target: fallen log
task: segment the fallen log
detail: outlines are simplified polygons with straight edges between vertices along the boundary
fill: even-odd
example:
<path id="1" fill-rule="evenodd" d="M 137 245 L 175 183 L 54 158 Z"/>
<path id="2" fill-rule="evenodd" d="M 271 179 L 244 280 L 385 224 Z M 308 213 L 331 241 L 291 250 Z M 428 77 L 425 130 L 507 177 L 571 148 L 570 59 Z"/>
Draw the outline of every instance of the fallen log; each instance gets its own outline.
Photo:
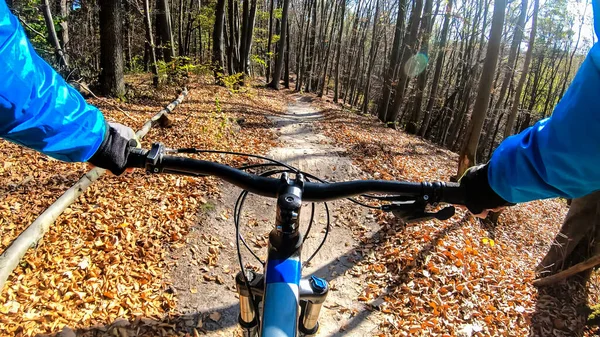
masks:
<path id="1" fill-rule="evenodd" d="M 73 203 L 92 183 L 105 174 L 106 170 L 96 167 L 84 174 L 81 179 L 70 188 L 53 203 L 4 250 L 0 256 L 0 291 L 2 290 L 6 281 L 18 264 L 29 248 L 35 247 L 39 241 L 62 212 Z M 147 134 L 152 127 L 158 123 L 163 126 L 161 120 L 168 120 L 168 114 L 172 112 L 183 100 L 187 96 L 188 92 L 187 88 L 184 88 L 178 97 L 172 102 L 146 122 L 140 130 L 135 133 L 140 140 Z"/>
<path id="2" fill-rule="evenodd" d="M 600 255 L 597 255 L 590 258 L 567 269 L 556 274 L 541 278 L 533 281 L 533 285 L 539 287 L 551 285 L 559 282 L 569 277 L 600 265 Z"/>

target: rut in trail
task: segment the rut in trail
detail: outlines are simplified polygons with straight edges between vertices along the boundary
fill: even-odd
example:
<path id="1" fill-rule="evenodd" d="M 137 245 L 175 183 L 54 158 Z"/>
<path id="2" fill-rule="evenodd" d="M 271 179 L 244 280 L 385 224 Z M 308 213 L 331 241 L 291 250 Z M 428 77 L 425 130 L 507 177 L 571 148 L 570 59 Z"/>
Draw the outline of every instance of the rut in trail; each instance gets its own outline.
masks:
<path id="1" fill-rule="evenodd" d="M 187 237 L 188 246 L 174 253 L 177 263 L 171 273 L 173 285 L 179 304 L 179 311 L 189 316 L 189 322 L 205 330 L 208 336 L 236 336 L 238 308 L 234 277 L 239 269 L 235 246 L 235 231 L 232 219 L 233 207 L 240 191 L 237 187 L 223 183 L 221 199 L 207 202 L 198 224 Z M 378 230 L 372 215 L 345 200 L 329 204 L 332 225 L 327 241 L 311 263 L 304 266 L 303 275 L 313 274 L 329 281 L 331 289 L 321 314 L 319 336 L 369 336 L 377 334 L 379 323 L 383 318 L 381 313 L 370 310 L 357 299 L 366 286 L 360 276 L 352 272 L 352 267 L 363 257 L 354 249 L 360 245 L 356 238 L 363 234 L 369 236 Z M 295 102 L 290 104 L 285 115 L 269 117 L 278 129 L 280 147 L 271 149 L 268 156 L 289 164 L 323 179 L 338 181 L 362 178 L 363 174 L 344 154 L 344 150 L 335 146 L 329 138 L 314 131 L 313 123 L 323 116 L 310 105 L 310 98 L 298 96 Z M 266 258 L 266 236 L 273 226 L 275 215 L 275 200 L 252 196 L 245 203 L 241 231 L 250 245 L 262 259 Z M 323 204 L 317 204 L 315 220 L 311 234 L 303 246 L 302 257 L 304 261 L 312 254 L 323 238 L 326 221 Z M 211 267 L 206 264 L 211 243 L 218 250 L 218 261 Z M 305 204 L 301 215 L 304 230 L 310 217 L 310 204 Z M 259 265 L 247 252 L 244 256 L 244 262 Z"/>

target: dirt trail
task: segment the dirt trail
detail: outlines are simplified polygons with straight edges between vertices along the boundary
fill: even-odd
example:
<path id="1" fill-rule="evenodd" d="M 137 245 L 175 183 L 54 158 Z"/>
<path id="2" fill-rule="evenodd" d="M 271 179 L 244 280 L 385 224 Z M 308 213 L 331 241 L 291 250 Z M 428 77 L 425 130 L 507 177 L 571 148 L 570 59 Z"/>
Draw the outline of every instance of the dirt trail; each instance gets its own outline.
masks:
<path id="1" fill-rule="evenodd" d="M 174 290 L 179 302 L 179 311 L 186 314 L 190 325 L 201 327 L 207 336 L 236 336 L 238 311 L 234 277 L 239 269 L 235 246 L 235 234 L 232 218 L 233 206 L 241 190 L 228 184 L 223 184 L 221 199 L 209 201 L 204 207 L 199 225 L 187 236 L 188 245 L 173 253 L 175 265 L 171 273 Z M 360 235 L 372 235 L 378 229 L 371 215 L 345 201 L 330 203 L 332 226 L 326 243 L 310 264 L 305 266 L 303 275 L 316 275 L 329 281 L 331 289 L 321 315 L 319 336 L 371 336 L 377 333 L 382 314 L 369 309 L 356 299 L 366 286 L 359 273 L 352 272 L 352 266 L 363 257 L 354 249 L 360 245 L 356 238 Z M 280 146 L 271 150 L 268 156 L 285 162 L 323 179 L 338 181 L 360 178 L 363 174 L 344 154 L 344 150 L 333 145 L 331 139 L 314 131 L 312 123 L 322 117 L 310 104 L 310 98 L 300 96 L 295 102 L 290 104 L 286 115 L 270 117 L 278 131 Z M 252 196 L 245 203 L 242 225 L 242 233 L 251 246 L 263 260 L 266 256 L 266 236 L 272 228 L 275 217 L 275 200 Z M 315 224 L 303 248 L 303 262 L 312 254 L 322 239 L 326 222 L 323 204 L 316 206 Z M 310 204 L 305 204 L 301 215 L 305 229 L 310 215 Z M 247 252 L 244 256 L 244 262 L 259 266 Z"/>

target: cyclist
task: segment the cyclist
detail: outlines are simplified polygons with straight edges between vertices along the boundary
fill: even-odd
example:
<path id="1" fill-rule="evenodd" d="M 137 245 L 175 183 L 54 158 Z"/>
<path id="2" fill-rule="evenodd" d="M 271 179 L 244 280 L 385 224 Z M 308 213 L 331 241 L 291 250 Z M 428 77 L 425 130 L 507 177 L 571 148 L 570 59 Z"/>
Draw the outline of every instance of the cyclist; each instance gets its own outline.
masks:
<path id="1" fill-rule="evenodd" d="M 555 108 L 551 117 L 544 119 L 517 135 L 512 136 L 504 140 L 495 151 L 491 159 L 487 164 L 469 169 L 463 176 L 460 181 L 467 191 L 466 206 L 473 213 L 484 217 L 488 210 L 493 210 L 514 203 L 554 197 L 578 198 L 600 189 L 600 43 L 595 43 L 582 64 L 567 91 Z M 593 0 L 592 5 L 594 14 L 600 13 L 600 4 L 598 0 Z M 600 19 L 594 15 L 594 30 L 600 33 Z"/>
<path id="2" fill-rule="evenodd" d="M 0 137 L 21 145 L 34 149 L 57 159 L 69 162 L 89 162 L 94 165 L 107 169 L 118 175 L 124 171 L 129 147 L 137 142 L 134 131 L 128 127 L 115 123 L 107 123 L 103 115 L 96 107 L 89 105 L 77 91 L 66 83 L 34 50 L 18 20 L 9 10 L 4 0 L 0 0 L 0 79 Z"/>

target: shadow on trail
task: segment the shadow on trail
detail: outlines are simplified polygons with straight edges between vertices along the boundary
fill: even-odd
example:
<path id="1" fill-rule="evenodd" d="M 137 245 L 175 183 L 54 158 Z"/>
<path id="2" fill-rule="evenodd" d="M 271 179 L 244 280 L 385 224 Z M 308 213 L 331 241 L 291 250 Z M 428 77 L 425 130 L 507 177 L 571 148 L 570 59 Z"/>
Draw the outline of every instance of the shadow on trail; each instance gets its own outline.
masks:
<path id="1" fill-rule="evenodd" d="M 237 319 L 239 311 L 238 304 L 228 306 L 212 308 L 205 311 L 187 314 L 173 314 L 159 320 L 141 319 L 131 322 L 120 320 L 104 325 L 97 325 L 90 327 L 76 330 L 76 335 L 88 337 L 113 336 L 116 328 L 132 331 L 131 336 L 155 336 L 164 332 L 168 333 L 179 332 L 194 334 L 194 329 L 201 331 L 219 331 L 237 325 Z M 361 262 L 372 252 L 376 253 L 380 246 L 375 245 L 368 252 L 362 253 L 353 248 L 335 260 L 314 271 L 313 275 L 332 281 Z M 462 219 L 434 234 L 432 240 L 420 250 L 413 262 L 399 272 L 405 275 L 422 264 L 435 247 L 437 242 L 466 223 L 469 215 L 465 215 Z M 371 315 L 372 311 L 364 309 L 346 322 L 340 331 L 333 333 L 328 337 L 340 337 L 346 335 L 357 327 Z M 365 242 L 379 243 L 385 238 L 388 227 L 381 227 L 378 231 L 372 234 Z M 398 287 L 410 281 L 406 276 L 399 281 L 389 287 L 387 291 L 392 292 Z M 57 337 L 61 334 L 52 334 Z M 402 228 L 402 224 L 396 224 Z"/>

